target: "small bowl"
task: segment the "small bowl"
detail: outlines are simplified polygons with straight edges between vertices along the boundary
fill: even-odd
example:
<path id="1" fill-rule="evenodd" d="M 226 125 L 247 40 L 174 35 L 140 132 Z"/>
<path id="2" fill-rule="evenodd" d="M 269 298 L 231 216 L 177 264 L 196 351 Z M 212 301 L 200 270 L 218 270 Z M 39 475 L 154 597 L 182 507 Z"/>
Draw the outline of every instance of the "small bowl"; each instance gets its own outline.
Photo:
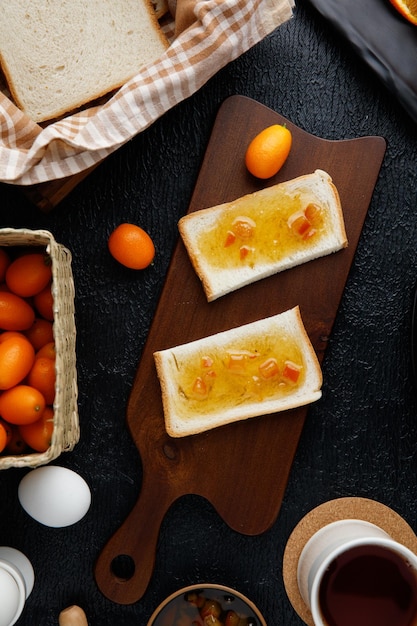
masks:
<path id="1" fill-rule="evenodd" d="M 203 624 L 203 616 L 205 611 L 210 615 L 210 606 L 213 606 L 219 621 L 214 623 L 224 626 L 229 612 L 236 613 L 235 621 L 231 621 L 231 614 L 227 624 L 239 626 L 267 626 L 266 621 L 253 603 L 241 593 L 226 586 L 213 584 L 199 584 L 185 587 L 173 593 L 160 604 L 149 619 L 147 626 L 186 626 L 194 626 L 194 624 Z"/>

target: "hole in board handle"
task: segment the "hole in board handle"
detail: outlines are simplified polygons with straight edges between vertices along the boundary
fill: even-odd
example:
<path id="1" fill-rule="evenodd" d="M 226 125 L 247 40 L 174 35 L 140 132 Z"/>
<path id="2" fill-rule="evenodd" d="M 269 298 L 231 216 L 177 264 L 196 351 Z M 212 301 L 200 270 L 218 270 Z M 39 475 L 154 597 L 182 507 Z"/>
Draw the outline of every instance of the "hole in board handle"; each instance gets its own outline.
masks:
<path id="1" fill-rule="evenodd" d="M 122 582 L 126 582 L 132 578 L 135 572 L 135 564 L 133 558 L 128 555 L 122 554 L 114 558 L 111 563 L 111 570 L 114 575 Z"/>

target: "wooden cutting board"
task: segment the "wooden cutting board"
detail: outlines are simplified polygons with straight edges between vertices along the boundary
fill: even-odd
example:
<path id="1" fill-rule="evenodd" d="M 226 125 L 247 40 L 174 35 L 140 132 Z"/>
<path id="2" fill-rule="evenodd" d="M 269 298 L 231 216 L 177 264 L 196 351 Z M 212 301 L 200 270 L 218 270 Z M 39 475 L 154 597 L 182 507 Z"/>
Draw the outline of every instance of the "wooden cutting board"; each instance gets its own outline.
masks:
<path id="1" fill-rule="evenodd" d="M 323 168 L 332 176 L 341 196 L 349 244 L 345 250 L 265 279 L 208 304 L 181 241 L 177 245 L 132 389 L 127 409 L 127 422 L 143 463 L 143 481 L 138 501 L 126 520 L 105 546 L 96 564 L 95 575 L 99 588 L 110 600 L 129 605 L 142 597 L 152 576 L 159 530 L 166 511 L 175 500 L 185 494 L 199 494 L 209 500 L 226 523 L 234 530 L 249 535 L 259 534 L 270 528 L 277 518 L 293 460 L 308 410 L 304 408 L 252 419 L 186 438 L 172 439 L 165 432 L 160 389 L 153 360 L 153 352 L 276 314 L 298 305 L 314 348 L 322 361 L 358 242 L 385 151 L 385 140 L 380 137 L 368 137 L 351 140 L 329 141 L 308 134 L 272 110 L 246 97 L 234 96 L 225 101 L 219 111 L 192 198 L 189 210 L 193 211 L 226 201 L 268 185 Z M 293 146 L 288 160 L 276 177 L 265 183 L 254 179 L 245 169 L 244 154 L 250 139 L 265 127 L 275 123 L 286 124 L 293 134 Z M 128 575 L 119 575 L 118 566 L 122 559 L 128 559 L 132 568 Z"/>

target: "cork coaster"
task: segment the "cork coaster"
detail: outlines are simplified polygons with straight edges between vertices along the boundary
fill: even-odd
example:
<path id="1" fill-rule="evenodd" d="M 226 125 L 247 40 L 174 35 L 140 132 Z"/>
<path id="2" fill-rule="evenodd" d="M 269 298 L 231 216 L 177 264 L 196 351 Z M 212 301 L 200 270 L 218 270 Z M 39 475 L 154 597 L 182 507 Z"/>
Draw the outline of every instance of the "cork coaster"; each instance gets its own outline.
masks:
<path id="1" fill-rule="evenodd" d="M 388 507 L 378 502 L 364 498 L 346 497 L 327 502 L 314 509 L 303 518 L 295 528 L 290 536 L 285 549 L 283 559 L 283 576 L 285 588 L 289 599 L 293 607 L 301 619 L 309 626 L 315 626 L 310 611 L 299 593 L 297 582 L 297 566 L 300 555 L 304 546 L 314 533 L 327 524 L 343 519 L 359 519 L 375 524 L 384 530 L 395 540 L 417 553 L 417 537 L 409 525 L 396 513 Z"/>

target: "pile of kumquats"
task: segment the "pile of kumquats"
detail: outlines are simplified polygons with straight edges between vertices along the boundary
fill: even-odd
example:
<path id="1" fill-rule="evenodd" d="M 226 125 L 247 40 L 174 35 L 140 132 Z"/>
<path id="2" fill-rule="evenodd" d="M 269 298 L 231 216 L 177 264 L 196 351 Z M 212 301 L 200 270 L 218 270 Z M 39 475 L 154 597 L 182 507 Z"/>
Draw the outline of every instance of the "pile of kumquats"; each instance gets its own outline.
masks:
<path id="1" fill-rule="evenodd" d="M 46 451 L 50 446 L 53 428 L 53 406 L 55 394 L 55 350 L 53 328 L 52 264 L 49 256 L 44 249 L 36 248 L 27 249 L 0 247 L 0 453 L 10 455 Z"/>

